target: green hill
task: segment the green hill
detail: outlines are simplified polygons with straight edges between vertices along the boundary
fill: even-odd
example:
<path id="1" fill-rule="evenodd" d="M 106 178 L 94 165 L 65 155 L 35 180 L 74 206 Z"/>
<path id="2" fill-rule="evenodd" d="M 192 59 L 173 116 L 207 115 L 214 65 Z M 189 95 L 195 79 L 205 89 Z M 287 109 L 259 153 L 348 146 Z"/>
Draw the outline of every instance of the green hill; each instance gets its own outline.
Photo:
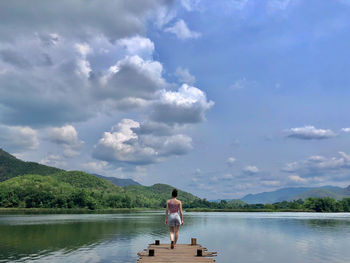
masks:
<path id="1" fill-rule="evenodd" d="M 166 203 L 166 199 L 167 200 L 171 198 L 171 194 L 174 187 L 166 184 L 155 184 L 151 186 L 133 185 L 125 186 L 124 188 L 127 192 L 132 194 L 136 196 L 141 195 L 146 197 L 150 199 L 158 200 L 159 204 L 163 207 Z M 190 203 L 195 201 L 199 199 L 199 198 L 187 192 L 182 191 L 178 189 L 178 199 L 182 201 L 184 207 L 188 207 Z"/>
<path id="2" fill-rule="evenodd" d="M 161 208 L 165 206 L 166 200 L 170 198 L 173 187 L 169 185 L 157 184 L 149 187 L 140 185 L 130 185 L 123 188 L 116 185 L 112 182 L 81 171 L 66 171 L 32 162 L 25 162 L 14 157 L 1 149 L 0 152 L 0 207 L 47 208 L 87 208 L 91 209 L 108 208 Z M 179 190 L 179 198 L 187 204 L 200 199 L 193 195 L 183 191 Z"/>
<path id="3" fill-rule="evenodd" d="M 18 159 L 0 148 L 0 182 L 18 176 L 26 174 L 48 175 L 59 172 L 64 170 L 56 168 L 43 165 L 33 162 L 26 162 Z"/>

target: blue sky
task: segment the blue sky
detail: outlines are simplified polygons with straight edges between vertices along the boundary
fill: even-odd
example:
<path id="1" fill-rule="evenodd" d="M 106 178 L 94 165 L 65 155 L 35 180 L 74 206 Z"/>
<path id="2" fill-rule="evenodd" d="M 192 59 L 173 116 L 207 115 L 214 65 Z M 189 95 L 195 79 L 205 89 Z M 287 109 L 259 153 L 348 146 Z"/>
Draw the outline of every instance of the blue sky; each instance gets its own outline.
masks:
<path id="1" fill-rule="evenodd" d="M 350 182 L 350 160 L 349 79 L 350 2 L 345 0 L 306 1 L 298 0 L 185 0 L 101 1 L 97 3 L 78 0 L 73 5 L 71 1 L 49 2 L 36 1 L 37 10 L 20 1 L 0 3 L 0 16 L 3 21 L 0 26 L 0 146 L 20 158 L 70 170 L 76 169 L 109 176 L 134 179 L 146 185 L 159 182 L 167 183 L 209 199 L 228 198 L 240 198 L 246 194 L 272 190 L 284 187 L 331 185 L 347 186 Z"/>

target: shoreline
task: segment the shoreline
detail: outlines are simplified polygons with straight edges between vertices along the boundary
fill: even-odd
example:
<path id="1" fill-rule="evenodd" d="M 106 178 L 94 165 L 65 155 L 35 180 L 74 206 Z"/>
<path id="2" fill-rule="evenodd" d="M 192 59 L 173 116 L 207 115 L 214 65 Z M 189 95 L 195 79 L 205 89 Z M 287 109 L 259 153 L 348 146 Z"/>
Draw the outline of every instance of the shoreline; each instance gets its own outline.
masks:
<path id="1" fill-rule="evenodd" d="M 129 208 L 107 209 L 102 209 L 92 210 L 85 208 L 0 208 L 0 215 L 15 214 L 108 214 L 129 213 L 140 212 L 165 211 L 165 209 L 159 208 Z M 188 208 L 183 210 L 186 212 L 238 212 L 250 212 L 259 213 L 266 212 L 264 213 L 285 212 L 303 213 L 307 212 L 310 213 L 314 213 L 316 212 L 311 210 L 291 209 L 280 209 L 278 210 L 268 209 L 218 209 L 196 208 Z M 333 213 L 338 213 L 336 212 L 330 212 Z"/>
<path id="2" fill-rule="evenodd" d="M 91 210 L 87 208 L 0 208 L 0 215 L 11 214 L 109 214 L 128 213 L 139 212 L 154 211 L 158 211 L 158 209 L 154 208 L 129 208 L 107 209 L 101 209 Z M 159 211 L 161 210 L 160 208 Z"/>

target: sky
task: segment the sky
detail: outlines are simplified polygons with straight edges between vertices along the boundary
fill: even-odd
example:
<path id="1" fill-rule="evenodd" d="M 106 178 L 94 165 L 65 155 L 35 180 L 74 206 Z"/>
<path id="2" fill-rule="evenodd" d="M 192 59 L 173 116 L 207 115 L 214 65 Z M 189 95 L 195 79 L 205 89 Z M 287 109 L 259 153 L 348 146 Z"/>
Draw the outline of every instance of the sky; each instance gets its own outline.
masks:
<path id="1" fill-rule="evenodd" d="M 165 183 L 208 199 L 225 199 L 240 198 L 247 194 L 274 190 L 285 187 L 333 185 L 344 187 L 350 185 L 350 77 L 349 73 L 350 63 L 350 0 L 171 0 L 29 1 L 0 1 L 0 147 L 23 160 L 36 162 L 69 170 L 78 170 L 120 178 L 131 178 L 145 185 Z"/>

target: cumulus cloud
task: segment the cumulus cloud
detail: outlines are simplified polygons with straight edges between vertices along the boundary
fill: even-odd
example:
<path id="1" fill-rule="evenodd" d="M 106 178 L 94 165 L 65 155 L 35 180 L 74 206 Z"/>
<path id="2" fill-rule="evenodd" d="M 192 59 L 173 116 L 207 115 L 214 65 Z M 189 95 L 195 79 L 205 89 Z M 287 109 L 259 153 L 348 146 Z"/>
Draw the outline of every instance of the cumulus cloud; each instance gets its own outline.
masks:
<path id="1" fill-rule="evenodd" d="M 60 155 L 48 154 L 44 159 L 40 160 L 40 164 L 51 166 L 64 169 L 67 164 L 65 160 Z"/>
<path id="2" fill-rule="evenodd" d="M 117 110 L 129 111 L 136 108 L 144 108 L 141 117 L 147 121 L 138 122 L 128 119 L 122 121 L 110 131 L 104 134 L 94 149 L 94 156 L 104 161 L 145 164 L 160 161 L 169 156 L 186 154 L 192 147 L 192 139 L 181 131 L 187 126 L 205 120 L 205 113 L 214 105 L 212 101 L 207 100 L 205 92 L 196 87 L 185 84 L 176 89 L 177 84 L 168 82 L 163 78 L 164 71 L 161 63 L 153 58 L 155 47 L 153 42 L 145 36 L 145 26 L 149 20 L 156 23 L 160 19 L 161 28 L 172 21 L 176 14 L 169 9 L 174 0 L 123 1 L 117 0 L 88 3 L 78 0 L 72 5 L 71 1 L 43 2 L 34 0 L 37 8 L 29 9 L 15 3 L 0 3 L 0 14 L 2 21 L 0 28 L 0 87 L 0 122 L 10 127 L 55 127 L 48 129 L 48 138 L 51 142 L 61 145 L 64 157 L 73 157 L 78 155 L 82 142 L 73 126 L 64 124 L 86 121 L 99 114 L 114 114 Z M 184 21 L 180 20 L 169 30 L 184 39 L 199 37 L 199 33 L 190 31 Z M 176 74 L 181 81 L 193 85 L 195 78 L 187 69 L 178 68 Z M 24 149 L 34 149 L 39 143 L 34 139 L 26 142 Z M 41 161 L 48 164 L 60 161 L 52 154 Z M 22 20 L 13 19 L 20 13 Z"/>
<path id="3" fill-rule="evenodd" d="M 182 20 L 178 20 L 172 27 L 169 27 L 164 30 L 165 32 L 169 32 L 174 34 L 180 39 L 184 39 L 182 40 L 194 38 L 198 38 L 202 35 L 199 32 L 191 31 L 188 27 L 184 20 L 180 19 Z"/>
<path id="4" fill-rule="evenodd" d="M 78 138 L 78 134 L 74 126 L 70 125 L 66 125 L 64 126 L 51 128 L 48 133 L 48 139 L 52 142 L 63 146 L 64 150 L 63 154 L 64 154 L 65 157 L 74 157 L 80 154 L 78 151 L 80 149 L 84 142 L 82 141 Z"/>
<path id="5" fill-rule="evenodd" d="M 1 147 L 8 151 L 15 152 L 20 152 L 28 150 L 33 150 L 37 149 L 39 145 L 39 141 L 37 135 L 37 131 L 29 127 L 21 126 L 14 126 L 0 125 L 0 139 Z"/>
<path id="6" fill-rule="evenodd" d="M 350 155 L 343 152 L 339 152 L 338 156 L 332 157 L 328 157 L 316 155 L 317 156 L 311 156 L 305 160 L 296 162 L 288 163 L 282 168 L 282 171 L 289 173 L 301 175 L 303 178 L 328 176 L 332 175 L 333 177 L 337 175 L 341 177 L 344 172 L 349 171 L 350 167 Z"/>
<path id="7" fill-rule="evenodd" d="M 144 96 L 149 91 L 150 85 L 157 84 L 152 82 L 152 67 L 159 67 L 160 63 L 150 61 L 155 45 L 148 39 L 142 36 L 145 32 L 146 20 L 154 20 L 159 10 L 168 10 L 174 1 L 167 0 L 124 1 L 118 0 L 104 1 L 98 3 L 89 3 L 79 0 L 75 1 L 73 6 L 70 1 L 46 2 L 33 0 L 36 8 L 32 9 L 14 2 L 0 3 L 0 14 L 2 21 L 0 28 L 0 66 L 1 70 L 0 79 L 0 86 L 5 88 L 0 89 L 0 121 L 5 124 L 36 126 L 59 125 L 69 122 L 82 121 L 89 119 L 99 110 L 106 110 L 104 105 L 113 106 L 118 105 L 122 108 L 128 109 L 145 105 Z M 107 74 L 118 66 L 120 67 L 118 74 L 111 74 L 110 89 L 118 90 L 111 95 L 121 95 L 118 100 L 113 96 L 106 102 L 105 90 L 95 84 Z M 139 95 L 142 86 L 136 91 L 131 86 L 142 84 L 143 79 L 146 91 Z M 136 77 L 130 78 L 129 89 L 125 89 L 127 76 L 134 73 Z M 129 98 L 122 90 L 129 90 L 134 91 Z M 135 55 L 145 59 L 143 63 L 132 57 Z M 22 16 L 21 20 L 13 19 L 18 16 Z M 124 55 L 131 56 L 123 61 Z M 143 75 L 150 73 L 150 79 Z"/>
<path id="8" fill-rule="evenodd" d="M 288 137 L 293 138 L 305 140 L 318 140 L 331 138 L 336 136 L 338 135 L 331 130 L 327 129 L 317 129 L 313 126 L 303 126 L 305 127 L 292 128 L 288 130 L 287 129 L 288 136 L 287 134 Z"/>
<path id="9" fill-rule="evenodd" d="M 190 74 L 189 70 L 185 68 L 178 67 L 176 70 L 175 74 L 181 83 L 185 83 L 191 85 L 193 85 L 195 82 L 195 78 L 194 76 Z"/>
<path id="10" fill-rule="evenodd" d="M 140 56 L 128 56 L 113 66 L 111 66 L 105 74 L 100 78 L 100 86 L 94 92 L 105 99 L 113 99 L 118 102 L 120 100 L 124 98 L 130 98 L 148 100 L 155 98 L 155 92 L 166 87 L 166 82 L 162 77 L 163 66 L 158 61 L 144 60 Z"/>
<path id="11" fill-rule="evenodd" d="M 346 133 L 350 133 L 350 128 L 342 128 L 341 131 Z"/>
<path id="12" fill-rule="evenodd" d="M 151 13 L 157 12 L 159 8 L 167 8 L 174 2 L 171 0 L 141 0 L 143 1 L 102 0 L 98 2 L 88 2 L 81 0 L 75 0 L 73 5 L 71 1 L 64 0 L 62 1 L 45 1 L 35 0 L 30 4 L 37 8 L 28 8 L 26 4 L 20 5 L 14 1 L 0 3 L 0 15 L 2 19 L 0 30 L 2 37 L 10 39 L 13 37 L 13 32 L 17 32 L 18 35 L 24 35 L 33 32 L 33 28 L 37 32 L 45 32 L 54 30 L 60 34 L 72 38 L 78 38 L 81 40 L 85 40 L 93 35 L 102 34 L 106 36 L 113 41 L 117 39 L 142 33 L 144 30 L 145 19 L 149 17 Z M 23 19 L 16 19 L 19 17 Z"/>
<path id="13" fill-rule="evenodd" d="M 144 129 L 142 128 L 143 124 L 130 119 L 123 119 L 122 121 L 112 128 L 111 132 L 105 132 L 103 136 L 95 147 L 94 153 L 94 157 L 98 159 L 110 162 L 138 164 L 141 165 L 157 162 L 166 157 L 185 154 L 192 149 L 192 139 L 186 135 L 180 134 L 165 134 L 160 136 L 152 131 L 149 126 Z"/>
<path id="14" fill-rule="evenodd" d="M 154 44 L 150 39 L 143 37 L 137 36 L 133 36 L 135 37 L 125 38 L 121 39 L 116 42 L 128 52 L 126 53 L 130 55 L 134 55 L 136 54 L 141 57 L 150 57 L 153 53 L 155 48 Z"/>
<path id="15" fill-rule="evenodd" d="M 205 112 L 211 108 L 215 103 L 211 101 L 207 101 L 206 94 L 198 88 L 183 84 L 178 91 L 169 91 L 163 90 L 159 92 L 159 99 L 155 104 L 151 115 L 151 119 L 158 122 L 170 123 L 178 123 L 182 124 L 189 123 L 197 123 L 203 121 L 205 118 Z"/>
<path id="16" fill-rule="evenodd" d="M 245 166 L 243 169 L 243 172 L 247 174 L 254 175 L 252 174 L 256 174 L 260 171 L 259 170 L 256 166 L 248 165 L 249 166 Z"/>

